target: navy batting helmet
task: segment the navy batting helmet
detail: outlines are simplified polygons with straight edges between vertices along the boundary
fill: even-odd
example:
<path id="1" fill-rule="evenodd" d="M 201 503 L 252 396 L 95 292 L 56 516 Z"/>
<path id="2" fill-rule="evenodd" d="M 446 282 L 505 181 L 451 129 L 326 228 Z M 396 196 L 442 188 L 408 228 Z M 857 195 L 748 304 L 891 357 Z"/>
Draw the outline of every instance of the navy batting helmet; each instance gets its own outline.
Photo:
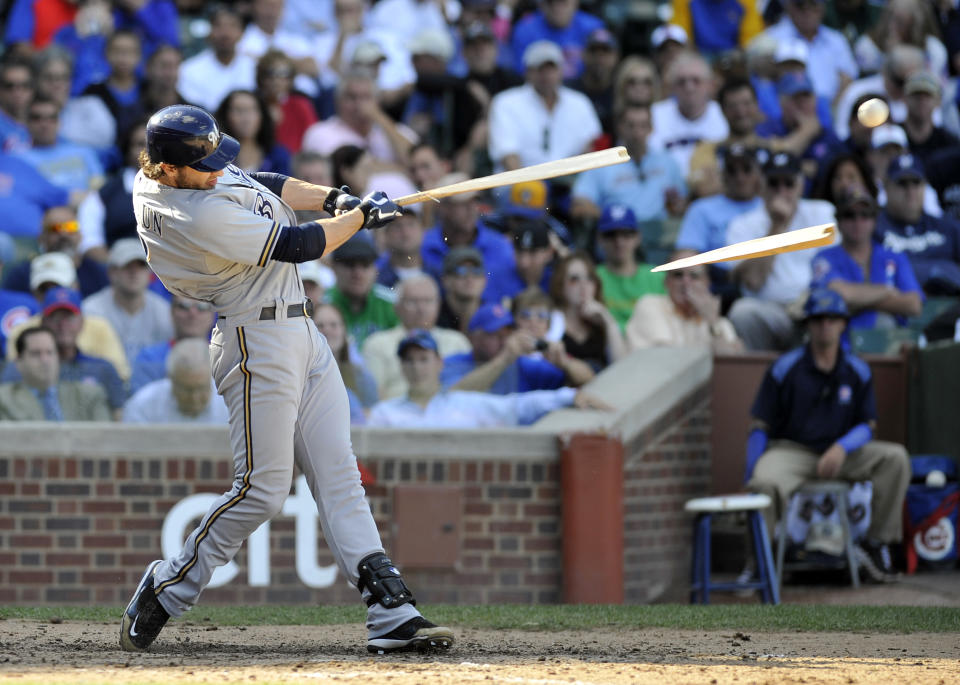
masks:
<path id="1" fill-rule="evenodd" d="M 186 166 L 202 171 L 210 172 L 221 170 L 236 158 L 240 145 L 236 139 L 220 132 L 217 122 L 211 114 L 201 108 L 191 105 L 179 104 L 162 108 L 149 118 L 146 129 L 147 150 L 152 162 Z"/>
<path id="2" fill-rule="evenodd" d="M 805 319 L 830 316 L 835 317 L 849 318 L 849 312 L 844 300 L 840 294 L 833 290 L 826 288 L 817 288 L 812 290 L 804 306 Z"/>

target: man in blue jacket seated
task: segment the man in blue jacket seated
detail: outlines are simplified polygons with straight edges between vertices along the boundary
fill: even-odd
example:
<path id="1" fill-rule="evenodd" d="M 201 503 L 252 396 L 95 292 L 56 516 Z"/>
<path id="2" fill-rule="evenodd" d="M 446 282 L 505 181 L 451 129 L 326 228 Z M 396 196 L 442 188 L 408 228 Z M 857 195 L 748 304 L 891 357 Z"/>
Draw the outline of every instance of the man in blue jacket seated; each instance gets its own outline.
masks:
<path id="1" fill-rule="evenodd" d="M 440 373 L 444 363 L 437 351 L 437 344 L 428 331 L 415 328 L 399 343 L 397 353 L 401 360 L 402 371 L 409 385 L 409 391 L 405 397 L 381 401 L 372 408 L 367 425 L 372 426 L 410 428 L 471 428 L 528 425 L 553 410 L 571 406 L 584 409 L 612 409 L 609 405 L 583 391 L 567 387 L 504 395 L 441 389 Z"/>
<path id="2" fill-rule="evenodd" d="M 897 579 L 890 560 L 889 545 L 901 542 L 903 503 L 911 475 L 910 462 L 904 446 L 873 439 L 876 411 L 870 368 L 863 360 L 843 350 L 840 343 L 849 315 L 843 297 L 831 289 L 813 289 L 804 307 L 810 342 L 776 359 L 765 375 L 751 411 L 753 422 L 747 445 L 746 489 L 770 495 L 774 503 L 764 514 L 771 534 L 776 520 L 784 515 L 791 495 L 807 480 L 872 481 L 871 521 L 866 540 L 855 547 L 861 570 L 873 581 L 890 582 Z"/>
<path id="3" fill-rule="evenodd" d="M 594 375 L 590 367 L 567 355 L 562 347 L 537 340 L 529 334 L 514 330 L 514 321 L 510 312 L 498 303 L 480 306 L 469 322 L 468 336 L 474 350 L 445 357 L 440 379 L 444 388 L 488 392 L 501 395 L 534 390 L 556 389 L 566 385 L 577 387 L 589 381 Z M 531 356 L 536 350 L 543 350 L 543 356 Z"/>

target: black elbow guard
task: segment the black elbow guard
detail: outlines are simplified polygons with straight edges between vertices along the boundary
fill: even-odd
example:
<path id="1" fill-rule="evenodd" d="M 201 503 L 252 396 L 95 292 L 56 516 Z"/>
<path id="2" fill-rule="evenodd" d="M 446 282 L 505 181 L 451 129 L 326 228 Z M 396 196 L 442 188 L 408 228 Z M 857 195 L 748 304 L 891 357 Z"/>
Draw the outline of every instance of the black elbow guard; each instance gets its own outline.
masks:
<path id="1" fill-rule="evenodd" d="M 382 551 L 367 556 L 361 560 L 358 566 L 359 580 L 357 586 L 361 593 L 365 588 L 372 594 L 367 600 L 368 607 L 377 602 L 386 608 L 393 609 L 406 603 L 410 603 L 415 606 L 416 602 L 410 590 L 405 586 L 399 571 Z"/>
<path id="2" fill-rule="evenodd" d="M 300 263 L 317 259 L 323 255 L 326 245 L 324 228 L 317 222 L 309 222 L 296 226 L 283 226 L 277 239 L 272 255 L 272 259 L 285 262 Z"/>

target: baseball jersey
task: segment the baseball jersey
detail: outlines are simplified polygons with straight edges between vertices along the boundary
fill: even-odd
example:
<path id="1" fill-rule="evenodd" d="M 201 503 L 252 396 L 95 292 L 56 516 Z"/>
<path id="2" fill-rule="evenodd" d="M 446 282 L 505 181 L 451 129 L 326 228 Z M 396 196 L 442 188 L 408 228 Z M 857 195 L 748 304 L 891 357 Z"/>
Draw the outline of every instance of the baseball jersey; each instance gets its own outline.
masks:
<path id="1" fill-rule="evenodd" d="M 187 297 L 211 303 L 221 316 L 235 316 L 250 313 L 264 306 L 274 306 L 278 300 L 301 302 L 305 297 L 296 264 L 270 260 L 282 226 L 298 224 L 294 211 L 275 194 L 234 165 L 228 165 L 215 187 L 209 190 L 184 189 L 167 186 L 138 173 L 134 182 L 133 199 L 139 235 L 145 247 L 149 265 L 169 291 Z"/>

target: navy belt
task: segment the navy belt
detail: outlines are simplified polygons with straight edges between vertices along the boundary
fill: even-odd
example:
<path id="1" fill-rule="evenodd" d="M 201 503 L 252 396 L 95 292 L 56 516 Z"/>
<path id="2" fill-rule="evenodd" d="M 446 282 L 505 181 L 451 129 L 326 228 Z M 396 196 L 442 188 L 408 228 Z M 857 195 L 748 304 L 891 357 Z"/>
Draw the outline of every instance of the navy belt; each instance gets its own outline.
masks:
<path id="1" fill-rule="evenodd" d="M 314 307 L 311 299 L 307 299 L 303 302 L 298 304 L 292 304 L 287 307 L 287 318 L 305 317 L 312 318 Z M 258 318 L 260 320 L 276 320 L 276 306 L 270 306 L 262 308 Z M 221 315 L 220 319 L 226 319 L 227 317 Z"/>

